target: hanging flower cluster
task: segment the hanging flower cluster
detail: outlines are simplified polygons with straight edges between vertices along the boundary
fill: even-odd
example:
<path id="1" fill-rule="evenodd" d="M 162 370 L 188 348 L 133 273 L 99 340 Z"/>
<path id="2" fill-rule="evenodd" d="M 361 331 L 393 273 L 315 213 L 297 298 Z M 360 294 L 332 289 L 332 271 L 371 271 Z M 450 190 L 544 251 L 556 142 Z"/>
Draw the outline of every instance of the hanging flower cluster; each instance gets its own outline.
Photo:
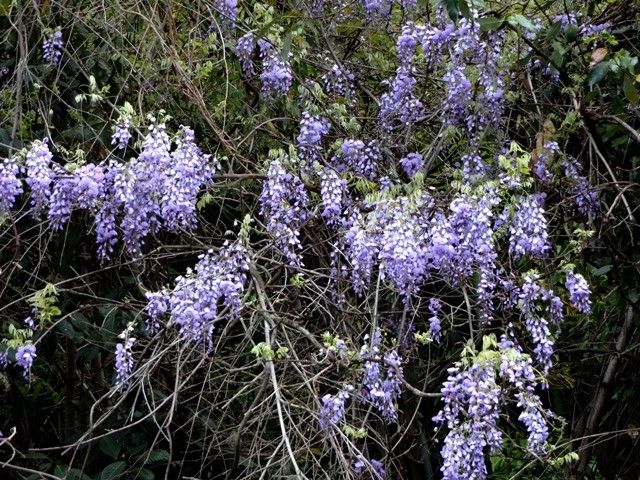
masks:
<path id="1" fill-rule="evenodd" d="M 171 142 L 164 124 L 157 124 L 152 120 L 147 136 L 143 140 L 141 154 L 126 163 L 88 164 L 66 170 L 54 161 L 47 140 L 33 142 L 26 154 L 25 167 L 25 181 L 29 189 L 32 214 L 38 217 L 45 212 L 52 228 L 56 230 L 63 228 L 74 210 L 84 210 L 93 214 L 99 254 L 102 258 L 110 258 L 121 231 L 126 250 L 133 255 L 139 255 L 146 238 L 164 228 L 171 231 L 194 228 L 196 224 L 196 200 L 201 188 L 210 183 L 217 168 L 217 163 L 201 151 L 195 143 L 194 132 L 187 127 L 183 127 L 176 138 L 176 148 L 171 151 Z M 14 159 L 4 161 L 0 166 L 0 212 L 6 212 L 14 206 L 16 197 L 23 192 L 19 175 L 22 171 Z M 129 140 L 121 131 L 117 138 L 123 147 Z"/>

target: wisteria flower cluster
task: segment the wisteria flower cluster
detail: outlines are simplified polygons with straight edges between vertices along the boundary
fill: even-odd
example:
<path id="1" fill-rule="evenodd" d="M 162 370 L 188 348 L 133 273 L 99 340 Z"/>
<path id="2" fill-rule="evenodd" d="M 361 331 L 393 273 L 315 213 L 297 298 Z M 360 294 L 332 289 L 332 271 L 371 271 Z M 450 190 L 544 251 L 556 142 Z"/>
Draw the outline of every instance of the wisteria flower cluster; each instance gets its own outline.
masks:
<path id="1" fill-rule="evenodd" d="M 74 209 L 86 210 L 95 216 L 94 224 L 100 257 L 109 258 L 118 239 L 118 222 L 127 251 L 138 256 L 147 236 L 155 233 L 162 227 L 172 231 L 194 228 L 196 221 L 196 200 L 202 187 L 209 184 L 217 168 L 217 162 L 202 152 L 196 144 L 193 130 L 183 126 L 176 139 L 176 148 L 171 152 L 171 140 L 166 132 L 165 125 L 152 122 L 143 143 L 141 154 L 127 163 L 87 164 L 68 171 L 55 162 L 47 140 L 33 142 L 26 154 L 25 167 L 26 183 L 29 188 L 33 215 L 40 216 L 45 210 L 53 230 L 61 229 L 69 220 Z M 13 158 L 0 164 L 0 211 L 5 212 L 14 206 L 16 198 L 23 191 L 19 175 L 22 171 Z M 119 142 L 129 142 L 122 130 L 117 138 Z"/>
<path id="2" fill-rule="evenodd" d="M 52 65 L 56 65 L 60 61 L 62 54 L 63 43 L 61 30 L 57 29 L 52 33 L 47 34 L 43 43 L 43 57 L 45 61 Z"/>
<path id="3" fill-rule="evenodd" d="M 199 256 L 199 260 L 194 269 L 188 269 L 185 275 L 177 277 L 175 287 L 171 290 L 166 290 L 147 294 L 148 333 L 153 333 L 161 328 L 160 320 L 165 316 L 169 316 L 166 326 L 177 325 L 181 339 L 200 345 L 204 345 L 207 352 L 213 348 L 212 335 L 216 324 L 221 321 L 238 317 L 242 307 L 242 298 L 249 268 L 249 257 L 246 248 L 239 242 L 226 242 L 216 254 L 213 250 Z"/>
<path id="4" fill-rule="evenodd" d="M 514 396 L 521 411 L 519 419 L 529 431 L 527 449 L 533 454 L 542 454 L 546 451 L 549 432 L 547 414 L 535 390 L 537 383 L 531 360 L 513 341 L 504 336 L 499 345 L 488 346 L 496 340 L 488 342 L 485 336 L 485 348 L 473 358 L 459 362 L 449 370 L 449 376 L 442 389 L 443 409 L 433 418 L 436 423 L 446 425 L 449 430 L 442 449 L 443 463 L 441 469 L 444 480 L 486 479 L 488 473 L 484 455 L 487 447 L 490 453 L 496 453 L 502 449 L 503 434 L 498 425 L 503 407 L 508 402 L 510 390 L 514 389 Z M 503 386 L 501 380 L 507 381 Z"/>
<path id="5" fill-rule="evenodd" d="M 297 152 L 300 159 L 306 164 L 307 168 L 311 167 L 319 157 L 323 137 L 329 132 L 330 124 L 326 118 L 318 116 L 312 116 L 307 112 L 303 112 L 300 124 L 300 132 L 297 138 Z"/>
<path id="6" fill-rule="evenodd" d="M 272 237 L 276 246 L 284 255 L 289 265 L 301 265 L 301 258 L 299 251 L 302 245 L 299 238 L 301 225 L 306 221 L 309 215 L 308 208 L 309 199 L 303 183 L 297 176 L 286 171 L 280 160 L 273 160 L 270 165 L 260 198 L 260 213 L 267 221 L 266 230 Z"/>

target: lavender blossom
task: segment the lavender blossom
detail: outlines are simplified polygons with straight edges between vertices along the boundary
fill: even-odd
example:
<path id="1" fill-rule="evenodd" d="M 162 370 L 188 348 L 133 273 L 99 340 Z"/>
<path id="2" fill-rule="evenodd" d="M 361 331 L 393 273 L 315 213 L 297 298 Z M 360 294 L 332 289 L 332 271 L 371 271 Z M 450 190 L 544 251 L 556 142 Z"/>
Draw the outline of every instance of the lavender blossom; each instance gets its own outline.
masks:
<path id="1" fill-rule="evenodd" d="M 130 120 L 125 118 L 121 120 L 115 125 L 111 140 L 112 145 L 116 145 L 116 148 L 121 149 L 125 149 L 132 137 L 130 130 L 131 127 Z"/>
<path id="2" fill-rule="evenodd" d="M 266 230 L 273 238 L 276 246 L 284 255 L 289 265 L 296 266 L 301 264 L 301 255 L 297 252 L 301 247 L 299 236 L 301 226 L 307 219 L 309 214 L 307 209 L 309 200 L 302 181 L 296 176 L 286 171 L 279 160 L 273 160 L 270 165 L 260 198 L 260 213 L 267 221 Z"/>
<path id="3" fill-rule="evenodd" d="M 238 0 L 214 0 L 214 4 L 216 8 L 222 16 L 225 24 L 231 28 L 235 28 L 238 6 Z"/>
<path id="4" fill-rule="evenodd" d="M 118 389 L 124 388 L 128 385 L 134 366 L 134 362 L 132 349 L 136 339 L 128 336 L 130 329 L 126 329 L 121 336 L 124 342 L 116 344 L 115 359 L 115 372 L 116 370 L 115 387 Z"/>
<path id="5" fill-rule="evenodd" d="M 354 88 L 354 82 L 355 78 L 353 74 L 347 69 L 334 64 L 327 72 L 322 75 L 322 79 L 326 93 L 332 95 L 337 95 L 345 97 L 353 97 L 355 93 Z"/>
<path id="6" fill-rule="evenodd" d="M 577 311 L 585 315 L 589 315 L 591 311 L 590 289 L 588 284 L 582 275 L 578 273 L 574 273 L 571 269 L 566 272 L 566 281 L 565 285 L 570 295 L 570 299 Z"/>
<path id="7" fill-rule="evenodd" d="M 23 193 L 22 181 L 17 177 L 20 173 L 20 168 L 13 159 L 7 159 L 0 163 L 0 216 L 13 208 L 17 197 Z"/>
<path id="8" fill-rule="evenodd" d="M 255 41 L 253 32 L 248 32 L 240 37 L 237 42 L 236 50 L 236 54 L 240 62 L 243 74 L 249 78 L 253 77 L 255 74 L 255 67 L 252 59 L 255 51 Z"/>
<path id="9" fill-rule="evenodd" d="M 542 257 L 546 256 L 550 249 L 547 230 L 547 224 L 542 204 L 544 199 L 544 194 L 536 194 L 520 198 L 515 210 L 514 218 L 510 227 L 510 240 L 509 251 L 516 261 L 526 255 L 530 255 L 536 257 Z"/>
<path id="10" fill-rule="evenodd" d="M 289 62 L 281 57 L 272 44 L 265 40 L 261 39 L 257 42 L 258 44 L 260 57 L 263 65 L 263 70 L 260 76 L 262 83 L 262 93 L 269 98 L 280 95 L 285 96 L 291 87 L 293 79 L 293 73 Z"/>
<path id="11" fill-rule="evenodd" d="M 337 225 L 342 214 L 344 197 L 348 194 L 347 182 L 338 175 L 333 169 L 325 168 L 320 172 L 321 180 L 321 192 L 323 207 L 322 216 L 326 220 L 328 225 Z"/>
<path id="12" fill-rule="evenodd" d="M 312 116 L 307 112 L 303 112 L 300 124 L 300 132 L 297 138 L 297 146 L 298 156 L 305 162 L 307 167 L 311 167 L 316 160 L 318 160 L 321 148 L 321 143 L 322 139 L 328 132 L 330 128 L 330 124 L 326 118 L 318 116 Z"/>
<path id="13" fill-rule="evenodd" d="M 178 326 L 181 339 L 205 346 L 207 352 L 213 348 L 212 334 L 216 324 L 222 320 L 236 318 L 239 314 L 242 307 L 241 295 L 244 291 L 248 267 L 248 253 L 244 247 L 237 243 L 226 243 L 216 255 L 212 250 L 201 256 L 194 270 L 188 269 L 186 274 L 177 278 L 175 288 L 168 294 L 162 294 L 168 299 L 170 319 L 169 324 Z M 160 303 L 158 297 L 151 297 L 152 304 L 150 314 L 159 315 L 165 305 Z"/>
<path id="14" fill-rule="evenodd" d="M 345 385 L 339 393 L 335 395 L 327 394 L 322 397 L 322 407 L 320 411 L 320 425 L 323 430 L 327 430 L 332 426 L 337 426 L 343 418 L 345 414 L 345 404 L 350 397 L 350 393 L 354 388 L 350 385 Z"/>
<path id="15" fill-rule="evenodd" d="M 409 177 L 413 177 L 416 173 L 422 169 L 424 165 L 424 160 L 422 155 L 418 153 L 410 153 L 399 161 L 405 172 Z"/>
<path id="16" fill-rule="evenodd" d="M 52 190 L 52 186 L 55 176 L 54 170 L 52 162 L 53 156 L 48 147 L 47 140 L 40 141 L 34 141 L 26 156 L 26 165 L 27 175 L 26 182 L 31 190 L 31 202 L 34 212 L 38 212 L 48 205 Z"/>
<path id="17" fill-rule="evenodd" d="M 340 153 L 332 158 L 332 163 L 338 172 L 353 171 L 358 175 L 362 176 L 370 180 L 374 180 L 377 175 L 378 163 L 381 159 L 381 153 L 375 141 L 371 141 L 366 145 L 362 140 L 346 139 L 343 142 Z"/>
<path id="18" fill-rule="evenodd" d="M 34 360 L 37 356 L 36 349 L 35 345 L 28 343 L 17 348 L 15 355 L 15 360 L 17 365 L 22 368 L 24 377 L 29 380 L 31 377 L 31 370 Z"/>
<path id="19" fill-rule="evenodd" d="M 432 340 L 436 343 L 440 343 L 441 335 L 441 329 L 442 331 L 440 316 L 442 307 L 442 303 L 436 298 L 431 298 L 429 302 L 428 308 L 431 315 L 429 319 L 429 335 Z"/>
<path id="20" fill-rule="evenodd" d="M 52 65 L 57 65 L 62 55 L 63 42 L 62 37 L 62 33 L 60 30 L 56 30 L 55 32 L 47 34 L 43 43 L 43 57 L 45 61 Z"/>

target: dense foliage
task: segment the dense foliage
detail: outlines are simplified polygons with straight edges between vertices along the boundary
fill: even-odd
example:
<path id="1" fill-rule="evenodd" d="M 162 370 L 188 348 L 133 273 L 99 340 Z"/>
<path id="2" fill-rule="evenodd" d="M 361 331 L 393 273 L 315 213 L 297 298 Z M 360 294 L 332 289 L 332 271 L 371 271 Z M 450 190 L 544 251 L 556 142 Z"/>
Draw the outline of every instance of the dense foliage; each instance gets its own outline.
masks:
<path id="1" fill-rule="evenodd" d="M 640 468 L 639 355 L 640 252 L 636 244 L 640 196 L 640 5 L 633 0 L 543 1 L 464 0 L 120 1 L 50 1 L 0 1 L 0 337 L 0 470 L 3 478 L 106 479 L 364 478 L 473 480 L 512 478 L 635 479 Z"/>

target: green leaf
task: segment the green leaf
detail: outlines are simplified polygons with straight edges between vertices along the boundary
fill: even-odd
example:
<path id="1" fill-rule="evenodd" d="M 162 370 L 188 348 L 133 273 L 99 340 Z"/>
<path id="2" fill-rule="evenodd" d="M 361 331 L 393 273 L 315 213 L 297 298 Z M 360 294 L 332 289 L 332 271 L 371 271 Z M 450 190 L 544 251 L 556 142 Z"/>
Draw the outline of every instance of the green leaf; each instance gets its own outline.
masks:
<path id="1" fill-rule="evenodd" d="M 72 324 L 68 320 L 64 320 L 59 323 L 57 327 L 60 332 L 67 337 L 72 340 L 76 338 L 77 334 Z"/>
<path id="2" fill-rule="evenodd" d="M 611 265 L 606 265 L 592 271 L 593 276 L 603 276 L 610 272 L 613 268 L 613 266 Z"/>
<path id="3" fill-rule="evenodd" d="M 117 479 L 124 471 L 126 467 L 126 463 L 123 461 L 119 461 L 111 464 L 104 468 L 99 476 L 99 480 L 108 480 Z"/>
<path id="4" fill-rule="evenodd" d="M 630 75 L 625 75 L 623 82 L 623 91 L 626 97 L 632 105 L 637 106 L 639 102 L 639 97 L 637 89 L 636 89 L 634 80 Z"/>
<path id="5" fill-rule="evenodd" d="M 440 5 L 444 6 L 446 9 L 449 17 L 452 21 L 457 22 L 460 13 L 458 0 L 440 0 Z"/>
<path id="6" fill-rule="evenodd" d="M 533 32 L 537 31 L 537 29 L 531 21 L 521 14 L 515 14 L 510 16 L 508 20 L 511 25 L 516 26 L 521 26 L 526 29 Z"/>
<path id="7" fill-rule="evenodd" d="M 478 20 L 480 25 L 480 30 L 484 32 L 490 31 L 494 31 L 498 30 L 504 26 L 505 20 L 504 18 L 490 17 L 485 17 Z"/>
<path id="8" fill-rule="evenodd" d="M 472 14 L 468 4 L 466 0 L 459 0 L 458 3 L 458 8 L 461 14 L 466 18 L 471 18 Z"/>
<path id="9" fill-rule="evenodd" d="M 98 441 L 98 446 L 100 451 L 110 458 L 116 461 L 121 450 L 121 446 L 119 442 L 115 438 L 111 437 L 104 437 Z"/>
<path id="10" fill-rule="evenodd" d="M 561 66 L 564 62 L 564 57 L 567 51 L 565 47 L 559 42 L 553 42 L 553 51 L 551 57 L 552 64 L 556 67 Z"/>
<path id="11" fill-rule="evenodd" d="M 589 86 L 593 86 L 599 82 L 605 77 L 609 70 L 609 61 L 603 61 L 594 67 L 590 75 L 588 80 Z"/>
<path id="12" fill-rule="evenodd" d="M 148 464 L 150 463 L 169 462 L 170 458 L 170 455 L 168 451 L 161 449 L 151 451 L 146 462 Z"/>
<path id="13" fill-rule="evenodd" d="M 146 469 L 142 469 L 139 473 L 139 474 L 138 478 L 142 480 L 153 480 L 155 479 L 155 475 L 153 471 Z"/>

